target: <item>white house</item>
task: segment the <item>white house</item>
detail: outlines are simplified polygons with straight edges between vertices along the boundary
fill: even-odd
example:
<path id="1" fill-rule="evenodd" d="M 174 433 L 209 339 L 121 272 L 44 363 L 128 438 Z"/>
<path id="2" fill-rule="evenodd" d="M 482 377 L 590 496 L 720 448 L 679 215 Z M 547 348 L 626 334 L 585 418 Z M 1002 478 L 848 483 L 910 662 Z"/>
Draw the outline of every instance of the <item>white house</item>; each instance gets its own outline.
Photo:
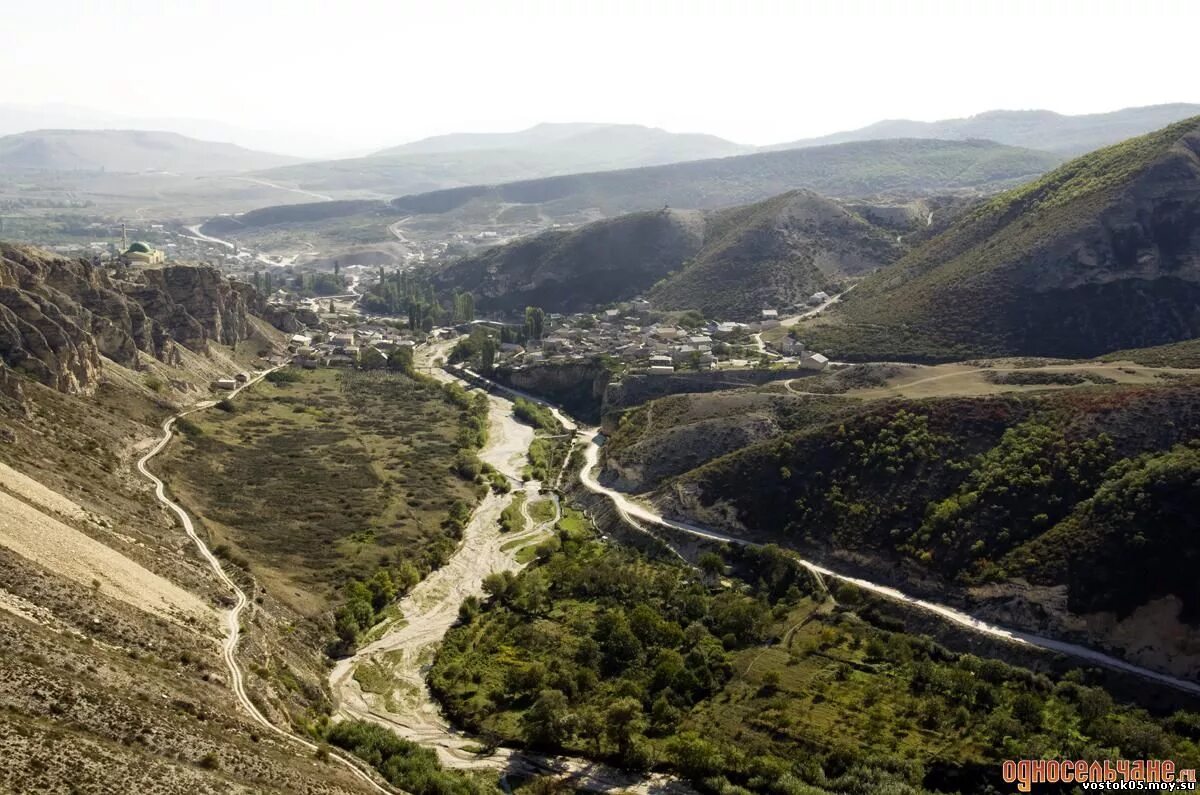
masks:
<path id="1" fill-rule="evenodd" d="M 801 356 L 800 366 L 804 369 L 808 369 L 820 371 L 826 369 L 829 364 L 829 360 L 824 355 L 808 351 L 804 351 Z"/>

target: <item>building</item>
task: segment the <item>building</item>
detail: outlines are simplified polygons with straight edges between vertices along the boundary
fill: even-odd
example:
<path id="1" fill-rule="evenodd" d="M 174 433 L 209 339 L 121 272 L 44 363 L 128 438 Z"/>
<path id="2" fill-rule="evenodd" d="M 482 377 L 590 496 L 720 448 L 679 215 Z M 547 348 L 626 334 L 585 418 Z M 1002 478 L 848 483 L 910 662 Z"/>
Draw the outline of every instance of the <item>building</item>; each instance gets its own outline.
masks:
<path id="1" fill-rule="evenodd" d="M 211 385 L 211 388 L 216 391 L 230 391 L 237 388 L 237 382 L 231 378 L 216 379 Z"/>
<path id="2" fill-rule="evenodd" d="M 801 354 L 800 366 L 804 369 L 808 369 L 820 371 L 826 369 L 829 364 L 828 358 L 821 354 L 806 351 Z"/>
<path id="3" fill-rule="evenodd" d="M 822 304 L 830 300 L 830 296 L 824 291 L 818 291 L 811 296 L 808 302 L 813 305 L 817 305 Z"/>
<path id="4" fill-rule="evenodd" d="M 134 241 L 122 255 L 122 257 L 131 263 L 151 265 L 162 264 L 165 260 L 165 255 L 162 251 L 155 249 L 145 242 L 139 241 Z"/>

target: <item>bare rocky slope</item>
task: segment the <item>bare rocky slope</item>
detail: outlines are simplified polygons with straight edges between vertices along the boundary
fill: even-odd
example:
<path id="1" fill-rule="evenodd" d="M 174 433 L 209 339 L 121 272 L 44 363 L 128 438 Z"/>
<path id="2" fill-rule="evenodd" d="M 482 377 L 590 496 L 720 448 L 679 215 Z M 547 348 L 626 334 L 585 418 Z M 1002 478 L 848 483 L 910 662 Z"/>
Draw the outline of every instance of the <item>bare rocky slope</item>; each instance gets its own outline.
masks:
<path id="1" fill-rule="evenodd" d="M 91 393 L 97 384 L 102 356 L 126 367 L 136 367 L 140 353 L 161 361 L 178 361 L 178 345 L 198 354 L 206 352 L 210 343 L 233 346 L 256 335 L 255 315 L 269 314 L 274 323 L 290 330 L 295 321 L 283 314 L 268 313 L 261 297 L 247 284 L 231 281 L 212 267 L 181 265 L 118 274 L 87 262 L 62 258 L 28 247 L 0 244 L 0 362 L 56 389 L 69 392 Z"/>
<path id="2" fill-rule="evenodd" d="M 164 417 L 209 395 L 210 380 L 255 366 L 264 352 L 281 349 L 283 335 L 253 313 L 258 297 L 208 268 L 176 267 L 122 277 L 33 249 L 3 246 L 0 264 L 4 348 L 0 374 L 0 696 L 1 792 L 194 792 L 343 793 L 367 791 L 364 784 L 340 766 L 319 760 L 264 730 L 236 705 L 221 652 L 222 614 L 230 598 L 174 518 L 156 502 L 149 484 L 135 472 L 135 462 L 159 435 Z M 252 700 L 279 726 L 301 726 L 328 705 L 317 634 L 268 594 L 242 568 L 228 562 L 226 568 L 255 599 L 245 615 L 239 654 Z"/>
<path id="3" fill-rule="evenodd" d="M 894 261 L 903 251 L 894 236 L 838 203 L 807 191 L 795 191 L 752 205 L 720 211 L 668 210 L 636 213 L 583 226 L 577 230 L 549 232 L 461 259 L 435 274 L 433 283 L 441 289 L 471 291 L 482 310 L 515 311 L 534 304 L 552 311 L 578 311 L 648 293 L 658 309 L 699 309 L 707 315 L 733 319 L 756 318 L 762 308 L 785 306 L 804 300 L 817 290 L 831 289 L 842 277 L 864 273 Z"/>

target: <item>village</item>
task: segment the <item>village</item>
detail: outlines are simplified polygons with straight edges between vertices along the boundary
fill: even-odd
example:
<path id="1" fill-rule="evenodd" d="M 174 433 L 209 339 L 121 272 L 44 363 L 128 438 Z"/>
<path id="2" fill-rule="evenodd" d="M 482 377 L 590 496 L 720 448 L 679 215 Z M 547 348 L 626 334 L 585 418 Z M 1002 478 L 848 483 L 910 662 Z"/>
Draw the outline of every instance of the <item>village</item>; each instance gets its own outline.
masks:
<path id="1" fill-rule="evenodd" d="M 288 342 L 292 363 L 300 368 L 335 367 L 383 368 L 402 350 L 411 351 L 428 340 L 474 333 L 494 339 L 493 365 L 515 370 L 538 365 L 578 362 L 602 357 L 622 363 L 629 372 L 659 375 L 701 371 L 780 367 L 821 371 L 830 366 L 828 357 L 807 348 L 794 332 L 770 335 L 780 339 L 768 345 L 762 333 L 794 325 L 798 314 L 781 318 L 777 310 L 766 308 L 756 322 L 706 321 L 694 312 L 657 313 L 649 300 L 637 299 L 594 313 L 544 314 L 539 329 L 531 331 L 524 324 L 482 319 L 414 332 L 403 319 L 357 314 L 353 301 L 301 298 L 279 291 L 270 300 L 286 307 L 304 320 L 309 329 L 292 334 Z M 821 306 L 832 299 L 823 292 L 811 297 L 809 306 Z"/>
<path id="2" fill-rule="evenodd" d="M 761 333 L 795 323 L 793 318 L 781 318 L 777 309 L 763 309 L 759 320 L 751 322 L 704 320 L 695 313 L 669 313 L 655 312 L 650 300 L 636 299 L 595 314 L 547 315 L 545 335 L 539 340 L 530 340 L 524 345 L 502 345 L 498 360 L 515 368 L 541 362 L 570 361 L 605 355 L 626 363 L 632 371 L 663 375 L 687 370 L 738 369 L 755 366 L 766 367 L 776 364 L 820 371 L 829 365 L 828 358 L 809 349 L 790 332 L 782 337 L 777 345 L 767 345 Z M 809 300 L 816 305 L 831 299 L 824 293 L 818 293 Z"/>

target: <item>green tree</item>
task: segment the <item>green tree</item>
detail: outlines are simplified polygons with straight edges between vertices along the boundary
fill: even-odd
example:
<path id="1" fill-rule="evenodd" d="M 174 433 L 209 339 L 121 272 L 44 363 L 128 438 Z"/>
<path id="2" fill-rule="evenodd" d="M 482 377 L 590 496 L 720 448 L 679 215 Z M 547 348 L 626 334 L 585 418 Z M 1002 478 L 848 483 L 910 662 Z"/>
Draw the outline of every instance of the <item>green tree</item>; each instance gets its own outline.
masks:
<path id="1" fill-rule="evenodd" d="M 558 689 L 547 689 L 541 691 L 537 699 L 522 718 L 522 733 L 530 744 L 558 748 L 570 735 L 572 721 L 566 696 Z"/>
<path id="2" fill-rule="evenodd" d="M 390 352 L 387 359 L 387 368 L 390 370 L 407 374 L 412 374 L 414 367 L 414 360 L 412 348 L 405 346 L 398 346 Z"/>
<path id="3" fill-rule="evenodd" d="M 481 369 L 486 374 L 492 373 L 494 369 L 497 350 L 497 345 L 495 340 L 490 335 L 483 341 L 481 352 Z"/>
<path id="4" fill-rule="evenodd" d="M 610 704 L 605 712 L 605 731 L 609 741 L 616 745 L 621 756 L 625 756 L 628 752 L 634 736 L 644 728 L 645 723 L 642 713 L 642 705 L 637 699 L 630 697 L 623 697 Z"/>
<path id="5" fill-rule="evenodd" d="M 360 367 L 365 370 L 377 370 L 384 369 L 388 364 L 387 359 L 381 351 L 373 347 L 367 347 L 361 351 L 359 359 Z"/>
<path id="6" fill-rule="evenodd" d="M 528 339 L 532 339 L 541 340 L 543 335 L 545 313 L 540 307 L 530 306 L 526 308 L 525 317 L 525 333 Z"/>

